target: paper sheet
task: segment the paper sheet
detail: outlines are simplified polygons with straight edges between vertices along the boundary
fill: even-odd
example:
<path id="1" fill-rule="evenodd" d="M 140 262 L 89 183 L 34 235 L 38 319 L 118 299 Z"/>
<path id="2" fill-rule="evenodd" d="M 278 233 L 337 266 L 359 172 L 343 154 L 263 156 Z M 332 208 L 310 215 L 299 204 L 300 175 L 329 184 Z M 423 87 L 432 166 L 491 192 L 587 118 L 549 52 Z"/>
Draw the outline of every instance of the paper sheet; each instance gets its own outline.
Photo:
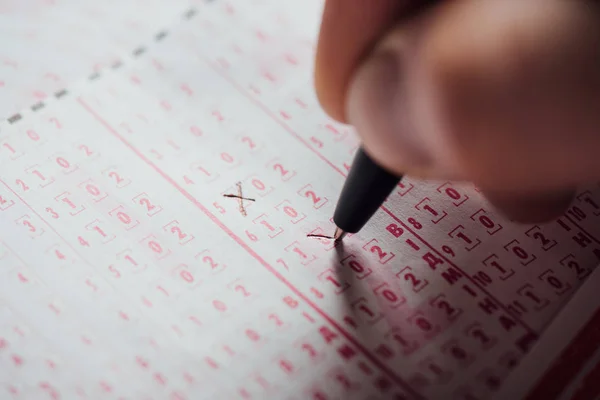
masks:
<path id="1" fill-rule="evenodd" d="M 0 55 L 0 118 L 6 118 L 22 109 L 47 98 L 83 76 L 109 65 L 143 41 L 167 27 L 190 5 L 186 0 L 105 0 L 96 2 L 76 0 L 16 0 L 1 2 L 0 7 L 0 34 L 2 51 Z"/>
<path id="2" fill-rule="evenodd" d="M 319 108 L 312 87 L 312 61 L 322 1 L 237 1 L 201 3 L 182 11 L 170 27 L 162 27 L 128 50 L 128 56 L 10 118 L 0 129 L 0 226 L 0 387 L 8 398 L 179 399 L 486 399 L 492 396 L 557 313 L 597 265 L 600 246 L 600 187 L 584 189 L 567 215 L 548 225 L 523 227 L 500 218 L 472 187 L 446 182 L 403 181 L 363 232 L 346 237 L 343 248 L 306 234 L 332 234 L 332 212 L 358 141 L 354 132 L 329 120 Z"/>
<path id="3" fill-rule="evenodd" d="M 523 399 L 532 400 L 537 399 L 588 400 L 600 398 L 600 352 L 598 348 L 598 342 L 600 338 L 600 302 L 597 293 L 600 282 L 600 270 L 596 270 L 578 291 L 574 297 L 546 331 L 527 357 L 506 382 L 502 389 L 496 396 L 497 400 L 508 399 Z"/>

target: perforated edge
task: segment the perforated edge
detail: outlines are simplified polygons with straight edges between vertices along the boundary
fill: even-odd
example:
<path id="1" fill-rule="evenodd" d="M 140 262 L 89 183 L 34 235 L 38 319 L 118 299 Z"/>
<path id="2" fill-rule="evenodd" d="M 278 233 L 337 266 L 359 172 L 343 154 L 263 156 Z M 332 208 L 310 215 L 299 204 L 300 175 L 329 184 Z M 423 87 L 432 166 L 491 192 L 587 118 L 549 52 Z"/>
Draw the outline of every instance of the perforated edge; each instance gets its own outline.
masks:
<path id="1" fill-rule="evenodd" d="M 14 125 L 23 120 L 28 112 L 34 113 L 46 107 L 47 102 L 39 101 L 20 112 L 12 115 L 0 122 Z M 134 49 L 131 53 L 134 59 L 142 57 L 148 50 L 147 46 L 141 45 Z M 170 30 L 166 29 L 161 29 L 153 37 L 153 42 L 161 42 L 169 35 Z M 188 21 L 198 14 L 197 8 L 193 7 L 184 12 L 181 18 L 184 21 Z M 69 90 L 65 88 L 54 92 L 53 97 L 58 100 L 65 98 L 69 95 Z M 87 81 L 97 81 L 103 76 L 102 71 L 96 71 L 88 76 Z M 111 65 L 107 69 L 117 70 L 125 64 L 125 60 L 122 59 L 118 59 Z M 205 0 L 206 3 L 211 3 L 216 2 L 213 0 Z"/>

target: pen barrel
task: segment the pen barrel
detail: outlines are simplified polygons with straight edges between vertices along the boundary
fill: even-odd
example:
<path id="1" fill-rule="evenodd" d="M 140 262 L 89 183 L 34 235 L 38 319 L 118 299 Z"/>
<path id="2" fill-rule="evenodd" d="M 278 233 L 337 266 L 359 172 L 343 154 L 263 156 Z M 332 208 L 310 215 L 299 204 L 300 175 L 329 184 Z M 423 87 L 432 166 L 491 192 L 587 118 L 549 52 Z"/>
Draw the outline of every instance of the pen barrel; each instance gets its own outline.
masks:
<path id="1" fill-rule="evenodd" d="M 401 178 L 390 173 L 378 165 L 360 148 L 356 155 L 339 198 L 333 219 L 337 227 L 348 233 L 355 233 L 361 230 L 376 212 L 399 182 Z"/>

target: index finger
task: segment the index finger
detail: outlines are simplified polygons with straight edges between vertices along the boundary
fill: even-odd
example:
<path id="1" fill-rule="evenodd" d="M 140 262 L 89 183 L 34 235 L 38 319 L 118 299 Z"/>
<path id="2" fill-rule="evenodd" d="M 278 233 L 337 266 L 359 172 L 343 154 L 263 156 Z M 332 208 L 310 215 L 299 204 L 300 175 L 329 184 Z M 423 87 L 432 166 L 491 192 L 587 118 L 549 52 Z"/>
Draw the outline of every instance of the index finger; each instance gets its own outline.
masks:
<path id="1" fill-rule="evenodd" d="M 331 117 L 341 122 L 346 122 L 345 113 L 345 103 L 346 89 L 355 70 L 380 37 L 384 35 L 402 15 L 410 13 L 415 7 L 431 1 L 415 0 L 327 0 L 324 9 L 317 48 L 315 70 L 315 87 L 318 99 L 326 113 Z"/>

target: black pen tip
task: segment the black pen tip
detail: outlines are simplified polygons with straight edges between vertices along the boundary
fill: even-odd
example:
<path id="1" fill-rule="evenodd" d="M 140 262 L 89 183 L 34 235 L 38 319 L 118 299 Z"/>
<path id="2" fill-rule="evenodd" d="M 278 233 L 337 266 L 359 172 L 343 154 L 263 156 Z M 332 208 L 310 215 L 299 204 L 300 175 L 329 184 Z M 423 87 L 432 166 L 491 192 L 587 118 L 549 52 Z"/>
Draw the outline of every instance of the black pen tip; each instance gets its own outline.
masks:
<path id="1" fill-rule="evenodd" d="M 343 240 L 347 233 L 338 227 L 337 226 L 334 235 L 334 240 L 335 242 L 339 242 Z"/>

